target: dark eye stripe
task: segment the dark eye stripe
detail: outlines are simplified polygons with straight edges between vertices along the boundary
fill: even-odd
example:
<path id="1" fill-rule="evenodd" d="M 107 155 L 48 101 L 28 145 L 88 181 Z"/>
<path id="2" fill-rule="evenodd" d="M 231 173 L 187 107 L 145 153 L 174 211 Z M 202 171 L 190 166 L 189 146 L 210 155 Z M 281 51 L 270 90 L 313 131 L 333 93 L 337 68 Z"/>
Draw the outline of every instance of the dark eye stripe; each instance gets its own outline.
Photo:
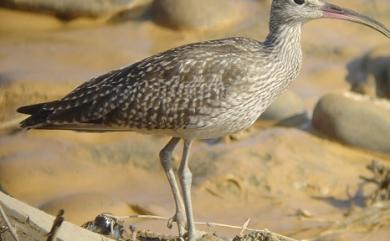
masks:
<path id="1" fill-rule="evenodd" d="M 305 3 L 305 0 L 294 0 L 294 1 L 296 4 L 301 5 Z"/>

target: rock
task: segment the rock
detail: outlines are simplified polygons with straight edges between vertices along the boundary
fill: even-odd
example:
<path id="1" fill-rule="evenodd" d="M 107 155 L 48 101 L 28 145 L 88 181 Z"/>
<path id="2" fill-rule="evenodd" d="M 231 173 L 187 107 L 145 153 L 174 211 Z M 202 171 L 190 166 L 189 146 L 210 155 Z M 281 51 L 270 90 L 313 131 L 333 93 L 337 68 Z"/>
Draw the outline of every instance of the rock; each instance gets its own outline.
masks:
<path id="1" fill-rule="evenodd" d="M 53 200 L 43 204 L 39 208 L 44 211 L 50 214 L 55 215 L 57 214 L 58 210 L 63 209 L 65 210 L 65 216 L 67 220 L 80 225 L 87 221 L 92 220 L 99 214 L 104 212 L 109 213 L 116 215 L 120 215 L 129 214 L 130 208 L 127 204 L 119 200 L 113 198 L 107 195 L 100 193 L 78 193 L 75 194 L 59 198 Z"/>
<path id="2" fill-rule="evenodd" d="M 383 46 L 377 48 L 362 56 L 354 60 L 347 65 L 348 73 L 347 77 L 347 81 L 351 84 L 351 91 L 367 95 L 373 97 L 385 98 L 390 99 L 390 46 Z"/>
<path id="3" fill-rule="evenodd" d="M 155 20 L 160 24 L 179 29 L 203 29 L 222 24 L 232 20 L 236 16 L 238 16 L 238 10 L 241 1 L 229 0 L 185 0 L 187 1 L 179 0 L 155 0 L 153 4 L 153 11 L 155 15 Z"/>
<path id="4" fill-rule="evenodd" d="M 273 102 L 267 109 L 259 118 L 261 120 L 265 120 L 276 121 L 280 125 L 291 126 L 298 125 L 307 121 L 308 120 L 304 105 L 303 100 L 292 91 L 286 91 Z"/>
<path id="5" fill-rule="evenodd" d="M 0 6 L 2 6 L 19 9 L 37 11 L 42 12 L 51 13 L 63 19 L 70 19 L 83 16 L 90 17 L 97 17 L 103 15 L 113 15 L 120 12 L 128 10 L 139 4 L 138 2 L 146 2 L 151 0 L 85 0 L 81 1 L 75 0 L 58 0 L 54 1 L 50 0 L 4 0 L 0 2 Z"/>
<path id="6" fill-rule="evenodd" d="M 386 153 L 390 153 L 390 105 L 386 100 L 381 104 L 371 101 L 367 98 L 363 98 L 356 95 L 348 95 L 330 94 L 321 98 L 315 108 L 313 115 L 313 126 L 325 134 L 346 144 L 370 150 L 382 152 Z"/>

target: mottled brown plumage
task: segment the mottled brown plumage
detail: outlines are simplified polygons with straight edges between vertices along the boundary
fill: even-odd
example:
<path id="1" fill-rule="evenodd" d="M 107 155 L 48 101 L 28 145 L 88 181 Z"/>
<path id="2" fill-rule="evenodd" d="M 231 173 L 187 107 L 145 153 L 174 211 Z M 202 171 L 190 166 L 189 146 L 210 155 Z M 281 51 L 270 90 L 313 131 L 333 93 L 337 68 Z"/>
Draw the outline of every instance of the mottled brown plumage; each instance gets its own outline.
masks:
<path id="1" fill-rule="evenodd" d="M 266 66 L 261 44 L 254 40 L 242 38 L 231 38 L 187 45 L 153 56 L 139 62 L 94 78 L 82 85 L 60 100 L 47 103 L 39 106 L 45 117 L 35 118 L 34 115 L 23 123 L 23 127 L 48 128 L 74 128 L 77 124 L 80 129 L 105 131 L 118 129 L 153 130 L 157 129 L 166 130 L 173 130 L 206 127 L 209 116 L 216 118 L 218 114 L 225 112 L 241 103 L 229 103 L 228 99 L 232 93 L 241 88 L 237 93 L 243 95 L 254 94 L 248 92 L 248 88 L 256 80 L 246 77 L 253 71 L 252 77 L 258 79 L 262 78 L 255 66 Z M 25 106 L 18 110 L 24 113 Z"/>

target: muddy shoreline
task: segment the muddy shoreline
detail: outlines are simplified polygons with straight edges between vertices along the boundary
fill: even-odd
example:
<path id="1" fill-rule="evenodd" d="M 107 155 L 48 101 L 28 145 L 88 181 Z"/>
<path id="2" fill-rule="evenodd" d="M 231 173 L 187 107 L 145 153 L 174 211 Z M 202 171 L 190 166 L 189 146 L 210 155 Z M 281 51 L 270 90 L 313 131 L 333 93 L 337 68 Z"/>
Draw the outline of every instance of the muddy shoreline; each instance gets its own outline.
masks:
<path id="1" fill-rule="evenodd" d="M 167 141 L 167 137 L 142 135 L 137 133 L 110 133 L 98 134 L 61 131 L 20 131 L 15 124 L 23 116 L 14 110 L 19 106 L 59 98 L 81 83 L 95 76 L 131 63 L 172 47 L 196 41 L 232 36 L 242 36 L 263 39 L 267 32 L 268 4 L 249 0 L 243 8 L 247 9 L 247 16 L 233 25 L 220 27 L 216 30 L 173 30 L 157 24 L 149 19 L 108 24 L 105 19 L 77 19 L 66 23 L 51 16 L 0 8 L 0 59 L 0 187 L 14 197 L 54 215 L 61 208 L 65 208 L 68 221 L 80 225 L 92 219 L 101 212 L 111 212 L 116 215 L 124 215 L 148 213 L 164 216 L 172 216 L 174 208 L 169 188 L 158 159 L 158 152 Z M 229 140 L 195 141 L 191 164 L 194 175 L 194 207 L 196 220 L 219 222 L 241 226 L 250 216 L 251 227 L 264 228 L 299 239 L 317 238 L 323 224 L 344 220 L 344 214 L 355 208 L 362 209 L 362 198 L 373 189 L 369 186 L 359 191 L 360 175 L 370 175 L 366 167 L 373 159 L 390 165 L 390 155 L 373 152 L 342 144 L 318 133 L 308 121 L 304 125 L 289 127 L 272 124 L 258 123 L 248 131 Z M 350 87 L 345 78 L 348 74 L 346 64 L 366 52 L 389 44 L 387 39 L 368 29 L 354 24 L 328 20 L 319 20 L 305 25 L 302 42 L 304 53 L 303 72 L 290 88 L 302 99 L 310 119 L 314 107 L 320 97 L 327 93 L 345 93 Z M 356 229 L 325 236 L 321 240 L 354 240 L 358 241 L 385 240 L 390 234 L 387 224 L 374 230 Z M 390 5 L 387 0 L 375 1 L 375 6 L 362 1 L 339 1 L 335 2 L 374 16 L 390 27 Z M 165 223 L 152 221 L 137 221 L 136 226 L 167 234 L 174 234 L 176 230 L 167 230 Z M 237 231 L 209 227 L 210 232 L 229 237 L 236 235 Z M 310 213 L 310 217 L 297 216 L 297 210 L 304 210 Z M 351 200 L 349 193 L 363 192 Z M 176 165 L 180 156 L 179 151 L 175 155 Z"/>

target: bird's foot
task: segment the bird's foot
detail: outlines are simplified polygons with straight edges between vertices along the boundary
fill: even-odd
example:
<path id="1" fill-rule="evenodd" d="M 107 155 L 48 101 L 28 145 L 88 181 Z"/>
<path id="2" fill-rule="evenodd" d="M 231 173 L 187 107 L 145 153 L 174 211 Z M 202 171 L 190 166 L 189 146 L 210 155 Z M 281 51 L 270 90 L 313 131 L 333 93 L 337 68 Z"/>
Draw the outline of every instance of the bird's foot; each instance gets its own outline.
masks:
<path id="1" fill-rule="evenodd" d="M 204 231 L 202 231 L 197 230 L 191 234 L 189 231 L 187 234 L 188 236 L 186 240 L 191 241 L 195 241 L 199 240 L 206 234 L 208 233 Z"/>
<path id="2" fill-rule="evenodd" d="M 186 218 L 182 213 L 176 212 L 174 216 L 168 219 L 167 226 L 170 230 L 173 226 L 173 223 L 177 223 L 179 233 L 179 237 L 182 239 L 183 239 L 185 232 L 186 234 L 187 222 Z"/>

